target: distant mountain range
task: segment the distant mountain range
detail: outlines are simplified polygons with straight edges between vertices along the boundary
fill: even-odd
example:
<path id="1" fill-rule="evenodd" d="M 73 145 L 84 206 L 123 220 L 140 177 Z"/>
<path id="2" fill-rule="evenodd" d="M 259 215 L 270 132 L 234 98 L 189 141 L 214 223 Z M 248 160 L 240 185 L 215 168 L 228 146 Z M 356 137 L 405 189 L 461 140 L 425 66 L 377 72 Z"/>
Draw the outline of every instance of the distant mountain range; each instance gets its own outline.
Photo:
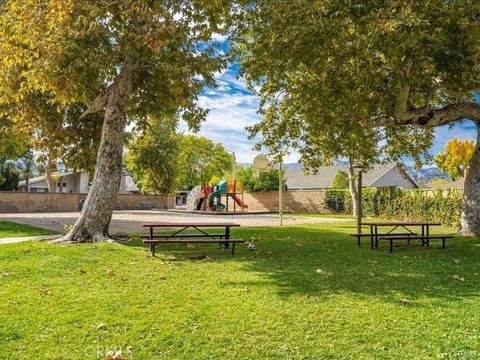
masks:
<path id="1" fill-rule="evenodd" d="M 405 169 L 410 176 L 411 176 L 413 180 L 420 184 L 425 184 L 429 181 L 435 179 L 444 179 L 449 180 L 449 176 L 441 171 L 435 167 L 416 169 L 410 166 L 405 166 Z"/>
<path id="2" fill-rule="evenodd" d="M 405 165 L 404 167 L 407 172 L 412 178 L 416 182 L 420 184 L 425 184 L 434 179 L 449 179 L 448 175 L 442 172 L 436 167 L 432 167 L 416 169 L 414 167 Z M 303 166 L 299 163 L 288 163 L 283 165 L 285 169 L 296 170 L 301 170 Z M 338 164 L 346 166 L 348 165 L 348 161 L 338 161 Z M 238 165 L 247 166 L 252 166 L 248 163 L 243 163 Z"/>

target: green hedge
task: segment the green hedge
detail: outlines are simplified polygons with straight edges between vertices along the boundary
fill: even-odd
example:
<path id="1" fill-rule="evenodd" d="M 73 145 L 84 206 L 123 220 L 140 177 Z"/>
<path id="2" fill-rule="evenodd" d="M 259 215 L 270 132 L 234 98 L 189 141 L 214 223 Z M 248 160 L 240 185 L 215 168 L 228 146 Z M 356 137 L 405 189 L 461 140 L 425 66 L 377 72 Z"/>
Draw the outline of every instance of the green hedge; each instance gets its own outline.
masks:
<path id="1" fill-rule="evenodd" d="M 458 227 L 459 225 L 462 206 L 463 191 L 458 189 L 442 190 L 423 190 L 419 189 L 411 190 L 405 190 L 392 187 L 388 188 L 367 188 L 362 190 L 362 207 L 364 216 L 377 216 L 388 219 L 419 221 L 437 221 L 452 226 Z M 326 190 L 325 197 L 325 206 L 334 211 L 340 213 L 352 213 L 351 196 L 349 190 L 332 190 Z"/>

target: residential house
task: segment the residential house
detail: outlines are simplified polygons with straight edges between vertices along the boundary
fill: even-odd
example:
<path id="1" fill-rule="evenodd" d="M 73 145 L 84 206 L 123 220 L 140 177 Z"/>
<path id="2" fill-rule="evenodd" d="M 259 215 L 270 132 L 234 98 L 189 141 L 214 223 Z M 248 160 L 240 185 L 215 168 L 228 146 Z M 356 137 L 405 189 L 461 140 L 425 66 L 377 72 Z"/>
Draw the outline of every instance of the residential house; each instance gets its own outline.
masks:
<path id="1" fill-rule="evenodd" d="M 84 171 L 79 171 L 75 172 L 71 171 L 65 172 L 56 172 L 52 174 L 52 178 L 55 179 L 55 188 L 54 192 L 73 193 L 88 193 L 89 189 L 89 179 L 88 174 Z M 119 191 L 120 194 L 139 193 L 139 189 L 133 181 L 132 177 L 126 173 L 122 173 L 121 183 Z M 29 192 L 48 192 L 48 186 L 45 175 L 29 179 Z M 24 180 L 19 182 L 18 189 L 20 191 L 26 191 L 26 182 Z"/>
<path id="2" fill-rule="evenodd" d="M 394 186 L 405 189 L 419 188 L 419 186 L 408 174 L 401 166 L 395 163 L 376 165 L 370 170 L 363 174 L 362 179 L 363 187 L 385 187 Z M 340 171 L 348 172 L 348 167 L 339 165 L 338 166 L 320 167 L 317 174 L 306 174 L 301 170 L 285 169 L 285 175 L 287 188 L 291 190 L 311 190 L 326 189 L 330 187 L 336 174 Z"/>

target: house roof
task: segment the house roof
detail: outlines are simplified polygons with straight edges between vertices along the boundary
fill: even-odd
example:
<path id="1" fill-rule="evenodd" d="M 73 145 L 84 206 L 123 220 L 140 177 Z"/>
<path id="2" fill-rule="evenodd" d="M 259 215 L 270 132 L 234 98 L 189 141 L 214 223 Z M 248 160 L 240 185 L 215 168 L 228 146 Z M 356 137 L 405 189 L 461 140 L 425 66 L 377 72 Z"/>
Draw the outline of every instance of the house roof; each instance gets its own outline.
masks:
<path id="1" fill-rule="evenodd" d="M 29 179 L 29 184 L 30 186 L 36 183 L 46 181 L 46 175 L 41 175 L 43 176 L 40 176 L 32 178 Z M 54 177 L 60 175 L 64 177 L 67 176 L 69 176 L 75 173 L 76 172 L 54 172 L 53 174 L 52 172 L 52 177 Z M 24 180 L 23 180 L 19 182 L 18 186 L 24 186 L 26 185 L 26 181 Z"/>
<path id="2" fill-rule="evenodd" d="M 287 187 L 291 189 L 323 189 L 331 187 L 332 182 L 339 170 L 348 173 L 348 167 L 339 165 L 326 167 L 320 167 L 317 174 L 306 174 L 301 170 L 286 169 L 285 172 Z M 376 165 L 362 176 L 362 183 L 364 187 L 368 187 L 372 185 L 392 168 L 397 167 L 401 169 L 396 163 L 391 163 L 387 164 L 382 164 Z M 415 185 L 418 186 L 405 171 L 400 172 Z"/>

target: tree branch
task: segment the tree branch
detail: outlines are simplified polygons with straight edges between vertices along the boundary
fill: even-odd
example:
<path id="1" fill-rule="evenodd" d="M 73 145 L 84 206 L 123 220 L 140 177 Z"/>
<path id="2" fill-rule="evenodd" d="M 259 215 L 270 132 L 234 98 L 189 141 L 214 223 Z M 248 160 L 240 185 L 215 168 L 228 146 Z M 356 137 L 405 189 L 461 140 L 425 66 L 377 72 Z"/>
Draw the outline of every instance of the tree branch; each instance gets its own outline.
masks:
<path id="1" fill-rule="evenodd" d="M 104 110 L 108 102 L 109 97 L 113 86 L 113 83 L 107 87 L 99 96 L 88 105 L 86 110 L 80 115 L 79 120 L 81 120 L 87 116 L 87 115 L 98 112 Z"/>
<path id="2" fill-rule="evenodd" d="M 115 78 L 113 82 L 99 95 L 88 105 L 86 110 L 80 115 L 79 120 L 82 120 L 86 116 L 90 114 L 102 111 L 106 108 L 110 96 L 113 90 L 117 85 L 122 77 L 129 76 L 130 72 L 134 73 L 136 68 L 138 67 L 138 59 L 130 57 L 125 60 L 123 64 L 120 72 Z"/>
<path id="3" fill-rule="evenodd" d="M 376 123 L 377 126 L 413 125 L 417 125 L 429 127 L 434 127 L 449 124 L 464 119 L 470 119 L 480 125 L 480 103 L 472 102 L 466 102 L 447 105 L 441 108 L 434 109 L 428 108 L 422 108 L 413 110 L 408 112 L 401 118 L 391 118 L 382 120 Z"/>

